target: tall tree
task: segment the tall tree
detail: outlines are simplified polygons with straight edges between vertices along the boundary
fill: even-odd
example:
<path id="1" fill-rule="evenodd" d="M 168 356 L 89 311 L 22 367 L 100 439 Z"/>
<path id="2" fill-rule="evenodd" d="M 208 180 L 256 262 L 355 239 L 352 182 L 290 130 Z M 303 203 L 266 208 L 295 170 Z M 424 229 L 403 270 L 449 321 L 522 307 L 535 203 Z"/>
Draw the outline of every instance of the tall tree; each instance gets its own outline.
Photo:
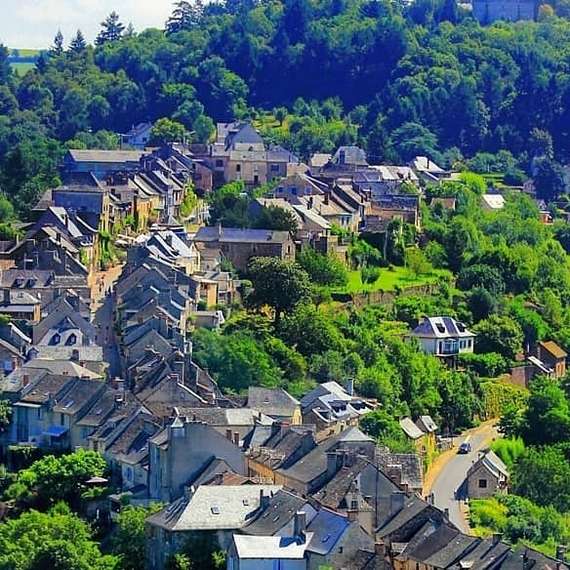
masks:
<path id="1" fill-rule="evenodd" d="M 247 269 L 253 284 L 254 290 L 248 299 L 250 305 L 257 307 L 270 306 L 274 311 L 276 325 L 283 313 L 293 310 L 299 303 L 308 298 L 310 291 L 310 279 L 306 272 L 293 262 L 270 257 L 266 258 L 254 258 Z"/>
<path id="2" fill-rule="evenodd" d="M 125 27 L 120 21 L 120 18 L 117 12 L 113 11 L 101 24 L 102 28 L 95 41 L 96 45 L 100 46 L 106 43 L 117 41 L 122 37 Z"/>
<path id="3" fill-rule="evenodd" d="M 50 49 L 50 55 L 57 57 L 64 53 L 64 37 L 60 29 L 55 36 L 53 45 Z"/>
<path id="4" fill-rule="evenodd" d="M 199 23 L 203 14 L 203 6 L 201 0 L 196 0 L 193 4 L 186 0 L 180 0 L 176 3 L 172 13 L 166 24 L 166 30 L 169 35 L 181 31 L 191 29 Z"/>
<path id="5" fill-rule="evenodd" d="M 77 54 L 81 54 L 87 49 L 87 44 L 83 34 L 81 30 L 77 30 L 76 36 L 72 40 L 69 46 L 70 52 Z"/>

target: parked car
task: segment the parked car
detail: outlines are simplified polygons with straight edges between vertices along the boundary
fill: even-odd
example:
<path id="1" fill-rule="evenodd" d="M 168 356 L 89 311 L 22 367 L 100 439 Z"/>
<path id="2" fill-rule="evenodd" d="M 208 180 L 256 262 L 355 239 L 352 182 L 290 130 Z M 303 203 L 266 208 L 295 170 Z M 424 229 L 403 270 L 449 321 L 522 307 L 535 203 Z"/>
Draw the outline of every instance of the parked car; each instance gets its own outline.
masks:
<path id="1" fill-rule="evenodd" d="M 472 447 L 470 443 L 469 442 L 465 442 L 460 445 L 458 450 L 458 454 L 467 454 L 471 452 L 472 451 Z"/>

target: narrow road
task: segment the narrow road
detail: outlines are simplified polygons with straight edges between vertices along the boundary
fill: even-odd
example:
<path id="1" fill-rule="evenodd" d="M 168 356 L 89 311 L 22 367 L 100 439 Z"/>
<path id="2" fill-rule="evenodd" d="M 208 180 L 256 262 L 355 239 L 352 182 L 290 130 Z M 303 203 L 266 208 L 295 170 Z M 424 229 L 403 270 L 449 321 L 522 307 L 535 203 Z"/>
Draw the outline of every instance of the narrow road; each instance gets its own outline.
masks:
<path id="1" fill-rule="evenodd" d="M 443 454 L 432 468 L 435 472 L 433 478 L 427 477 L 428 483 L 425 493 L 434 493 L 434 505 L 443 510 L 448 508 L 450 521 L 465 533 L 469 533 L 469 526 L 466 515 L 467 510 L 464 501 L 456 499 L 457 495 L 461 496 L 462 488 L 468 471 L 472 464 L 477 460 L 479 451 L 488 447 L 492 440 L 499 436 L 493 422 L 486 422 L 480 426 L 463 434 L 455 439 L 455 448 Z M 461 455 L 457 454 L 457 449 L 462 442 L 470 442 L 472 450 L 469 454 Z"/>
<path id="2" fill-rule="evenodd" d="M 120 377 L 122 374 L 120 357 L 114 329 L 114 294 L 113 296 L 114 285 L 120 275 L 122 268 L 122 264 L 119 264 L 106 271 L 97 272 L 92 289 L 92 300 L 93 322 L 97 329 L 97 334 L 98 342 L 103 348 L 103 352 L 104 360 L 109 363 L 109 367 L 108 374 L 109 378 Z"/>

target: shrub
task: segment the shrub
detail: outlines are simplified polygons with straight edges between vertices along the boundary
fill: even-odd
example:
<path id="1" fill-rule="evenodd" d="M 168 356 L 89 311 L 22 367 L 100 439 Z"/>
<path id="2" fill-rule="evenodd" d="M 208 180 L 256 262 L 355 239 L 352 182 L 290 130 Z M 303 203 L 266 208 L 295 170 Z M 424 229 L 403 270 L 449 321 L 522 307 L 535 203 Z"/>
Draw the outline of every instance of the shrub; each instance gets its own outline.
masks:
<path id="1" fill-rule="evenodd" d="M 361 271 L 361 279 L 364 284 L 372 284 L 376 282 L 379 278 L 381 273 L 380 269 L 376 267 L 363 267 Z"/>

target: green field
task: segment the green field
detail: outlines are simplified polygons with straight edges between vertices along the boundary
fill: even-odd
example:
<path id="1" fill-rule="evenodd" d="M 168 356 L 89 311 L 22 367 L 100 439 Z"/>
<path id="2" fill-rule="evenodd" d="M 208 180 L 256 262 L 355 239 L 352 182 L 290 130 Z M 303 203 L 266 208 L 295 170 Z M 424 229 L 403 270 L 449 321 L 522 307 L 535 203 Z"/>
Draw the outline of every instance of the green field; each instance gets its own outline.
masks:
<path id="1" fill-rule="evenodd" d="M 22 76 L 35 67 L 35 63 L 23 62 L 13 62 L 15 63 L 11 63 L 11 66 L 14 71 L 18 76 Z"/>
<path id="2" fill-rule="evenodd" d="M 441 270 L 434 270 L 428 274 L 415 277 L 411 274 L 409 270 L 403 267 L 395 267 L 392 269 L 386 268 L 381 270 L 380 276 L 376 282 L 369 284 L 362 284 L 360 271 L 350 271 L 348 284 L 344 287 L 335 289 L 334 292 L 339 293 L 354 293 L 378 291 L 394 291 L 397 287 L 404 288 L 429 284 L 437 282 L 450 275 L 449 271 Z"/>
<path id="3" fill-rule="evenodd" d="M 25 57 L 23 58 L 32 57 L 37 57 L 41 54 L 41 50 L 35 49 L 28 49 L 24 48 L 22 49 L 14 48 L 10 49 L 10 54 L 13 55 L 17 54 L 20 57 Z"/>

